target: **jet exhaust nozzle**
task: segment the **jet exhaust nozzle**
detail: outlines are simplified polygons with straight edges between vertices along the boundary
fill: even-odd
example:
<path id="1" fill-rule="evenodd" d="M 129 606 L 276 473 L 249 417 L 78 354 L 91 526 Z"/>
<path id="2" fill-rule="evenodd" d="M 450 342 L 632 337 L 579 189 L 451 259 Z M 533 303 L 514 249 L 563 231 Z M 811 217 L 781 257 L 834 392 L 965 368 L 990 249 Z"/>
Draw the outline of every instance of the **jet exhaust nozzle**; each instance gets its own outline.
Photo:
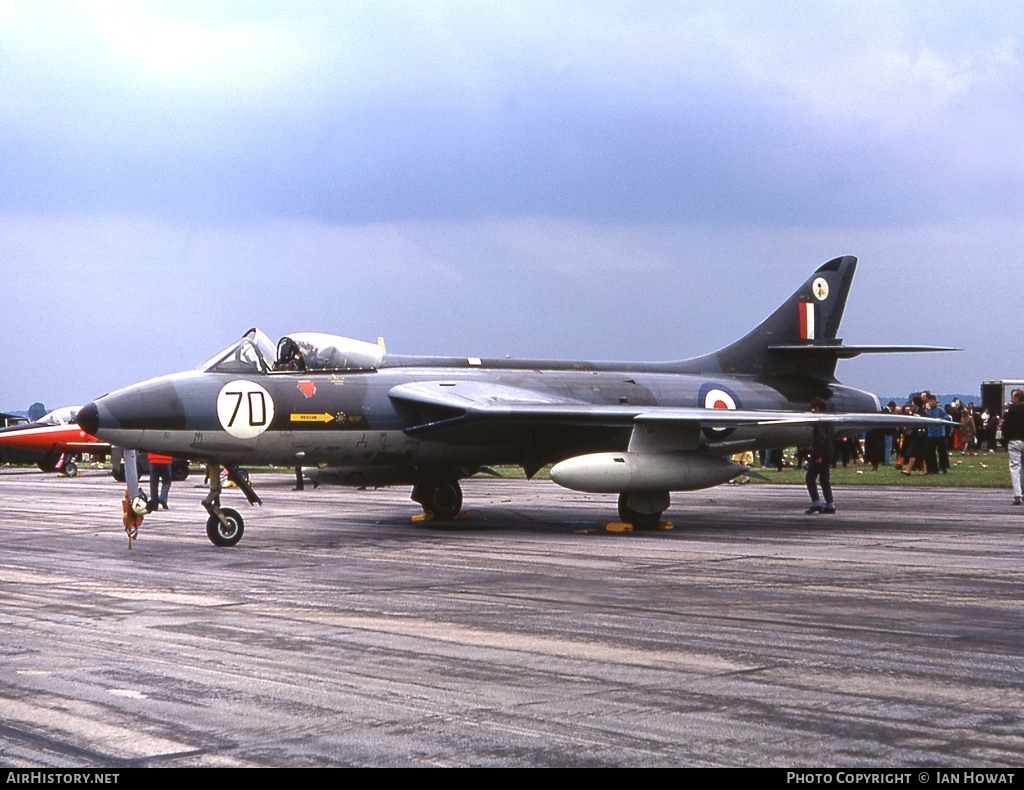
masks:
<path id="1" fill-rule="evenodd" d="M 745 467 L 726 458 L 697 452 L 663 453 L 638 453 L 623 452 L 590 454 L 570 458 L 555 465 L 550 472 L 551 479 L 558 484 L 569 489 L 591 493 L 626 493 L 644 491 L 682 491 L 697 490 L 718 485 L 736 477 L 745 471 Z"/>

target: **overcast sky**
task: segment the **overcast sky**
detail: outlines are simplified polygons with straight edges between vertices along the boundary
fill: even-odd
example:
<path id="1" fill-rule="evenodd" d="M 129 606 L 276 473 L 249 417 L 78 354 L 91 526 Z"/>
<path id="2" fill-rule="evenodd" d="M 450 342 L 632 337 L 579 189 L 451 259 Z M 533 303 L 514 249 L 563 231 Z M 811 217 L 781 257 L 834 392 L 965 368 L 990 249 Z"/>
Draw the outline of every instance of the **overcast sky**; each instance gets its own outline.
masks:
<path id="1" fill-rule="evenodd" d="M 391 353 L 603 359 L 677 359 L 705 353 L 737 339 L 774 309 L 822 262 L 845 253 L 861 259 L 840 335 L 849 343 L 924 343 L 963 346 L 964 353 L 857 359 L 839 364 L 843 382 L 889 395 L 921 388 L 974 394 L 983 378 L 1024 378 L 1021 330 L 1024 223 L 1024 5 L 1002 2 L 566 2 L 65 2 L 0 0 L 0 268 L 3 278 L 0 408 L 79 403 L 140 379 L 195 366 L 256 324 L 275 338 L 290 331 L 317 330 L 371 340 L 382 334 Z"/>

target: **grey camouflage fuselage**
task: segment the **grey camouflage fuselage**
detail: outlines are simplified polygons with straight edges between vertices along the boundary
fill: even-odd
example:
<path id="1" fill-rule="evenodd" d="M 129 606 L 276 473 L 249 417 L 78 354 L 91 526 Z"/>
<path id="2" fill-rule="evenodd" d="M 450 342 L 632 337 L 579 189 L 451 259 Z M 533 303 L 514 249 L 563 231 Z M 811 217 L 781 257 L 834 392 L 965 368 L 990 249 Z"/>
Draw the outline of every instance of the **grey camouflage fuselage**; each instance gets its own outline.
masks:
<path id="1" fill-rule="evenodd" d="M 418 357 L 386 355 L 382 346 L 314 332 L 284 336 L 276 347 L 255 328 L 200 370 L 157 378 L 104 396 L 80 410 L 79 422 L 85 430 L 114 445 L 226 465 L 267 464 L 316 468 L 323 480 L 352 485 L 414 484 L 413 499 L 451 518 L 462 505 L 458 480 L 492 465 L 519 464 L 530 477 L 546 464 L 553 464 L 552 480 L 572 489 L 619 494 L 623 519 L 648 523 L 669 505 L 668 493 L 716 485 L 741 473 L 746 467 L 724 459 L 739 451 L 807 445 L 815 422 L 828 421 L 838 434 L 901 426 L 908 418 L 882 413 L 876 396 L 838 383 L 834 375 L 837 361 L 864 353 L 944 349 L 915 346 L 848 346 L 836 337 L 857 261 L 849 255 L 823 264 L 776 311 L 743 338 L 717 352 L 688 360 L 654 363 Z M 828 414 L 809 413 L 810 401 L 818 396 L 828 401 Z M 224 519 L 215 505 L 211 518 Z"/>

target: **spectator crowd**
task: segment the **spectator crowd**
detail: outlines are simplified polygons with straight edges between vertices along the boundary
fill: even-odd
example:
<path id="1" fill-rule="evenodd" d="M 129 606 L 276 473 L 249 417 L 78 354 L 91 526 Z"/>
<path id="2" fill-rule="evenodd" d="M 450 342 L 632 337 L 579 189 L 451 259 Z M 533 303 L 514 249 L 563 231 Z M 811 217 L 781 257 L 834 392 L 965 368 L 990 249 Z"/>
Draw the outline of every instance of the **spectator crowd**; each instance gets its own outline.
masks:
<path id="1" fill-rule="evenodd" d="M 888 403 L 886 409 L 891 414 L 918 415 L 946 421 L 948 426 L 909 426 L 902 429 L 873 429 L 859 436 L 843 436 L 835 439 L 831 460 L 832 467 L 846 467 L 861 461 L 876 470 L 882 466 L 893 467 L 904 475 L 946 474 L 950 467 L 950 457 L 957 454 L 971 456 L 981 453 L 994 453 L 1001 438 L 1001 414 L 974 406 L 973 402 L 965 404 L 958 398 L 945 405 L 940 404 L 930 391 L 915 393 L 901 406 L 894 401 Z M 796 468 L 802 468 L 810 448 L 797 448 L 791 460 L 780 450 L 761 451 L 762 466 L 781 469 L 791 464 Z"/>

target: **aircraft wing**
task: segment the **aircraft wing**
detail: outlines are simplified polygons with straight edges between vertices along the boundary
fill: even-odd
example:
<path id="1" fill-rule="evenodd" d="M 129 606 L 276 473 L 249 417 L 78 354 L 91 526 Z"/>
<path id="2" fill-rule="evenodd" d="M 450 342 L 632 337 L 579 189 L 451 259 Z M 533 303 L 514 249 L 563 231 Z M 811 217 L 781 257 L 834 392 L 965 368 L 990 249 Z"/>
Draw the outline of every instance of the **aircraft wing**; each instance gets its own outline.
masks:
<path id="1" fill-rule="evenodd" d="M 636 415 L 635 422 L 651 424 L 690 422 L 698 423 L 703 427 L 725 427 L 782 425 L 795 426 L 827 423 L 844 430 L 868 430 L 874 428 L 888 428 L 905 427 L 909 424 L 925 427 L 930 424 L 940 424 L 947 427 L 953 425 L 949 421 L 885 413 L 828 413 L 744 410 L 717 410 L 697 408 L 651 407 Z"/>
<path id="2" fill-rule="evenodd" d="M 948 421 L 885 413 L 822 413 L 764 410 L 736 410 L 618 404 L 596 405 L 526 389 L 484 382 L 420 382 L 396 386 L 388 393 L 392 399 L 420 409 L 421 422 L 405 430 L 412 435 L 425 434 L 468 422 L 492 421 L 506 423 L 552 423 L 577 426 L 627 427 L 645 425 L 652 429 L 713 429 L 747 427 L 801 427 L 826 422 L 841 430 L 850 432 L 875 428 L 898 428 L 910 424 L 924 426 L 934 423 L 949 427 Z"/>
<path id="3" fill-rule="evenodd" d="M 414 409 L 418 423 L 405 431 L 411 435 L 433 432 L 471 421 L 557 423 L 566 424 L 601 425 L 613 427 L 629 427 L 642 408 L 638 406 L 596 405 L 529 389 L 485 382 L 461 381 L 452 383 L 437 381 L 398 385 L 389 391 L 390 399 Z"/>

